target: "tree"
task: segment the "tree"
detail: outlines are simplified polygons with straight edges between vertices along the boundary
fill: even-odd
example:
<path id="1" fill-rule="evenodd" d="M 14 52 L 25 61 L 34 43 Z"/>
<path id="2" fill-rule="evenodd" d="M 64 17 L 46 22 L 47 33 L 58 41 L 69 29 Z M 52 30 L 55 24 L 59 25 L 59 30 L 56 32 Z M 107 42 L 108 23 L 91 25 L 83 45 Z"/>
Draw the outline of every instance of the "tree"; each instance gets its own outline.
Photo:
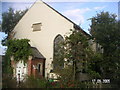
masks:
<path id="1" fill-rule="evenodd" d="M 4 39 L 2 41 L 2 45 L 5 45 L 8 39 L 10 39 L 11 33 L 14 28 L 18 22 L 27 11 L 29 9 L 26 9 L 22 11 L 18 10 L 20 11 L 16 11 L 12 8 L 8 8 L 10 9 L 6 12 L 2 13 L 2 30 L 1 31 L 6 33 L 7 34 L 9 35 Z"/>
<path id="2" fill-rule="evenodd" d="M 25 13 L 27 10 L 28 9 L 21 11 L 14 11 L 14 9 L 12 8 L 8 8 L 10 9 L 6 12 L 2 13 L 2 27 L 1 31 L 6 33 L 7 34 L 9 35 L 4 39 L 2 41 L 2 45 L 5 45 L 10 46 L 8 45 L 7 44 L 10 34 L 15 26 Z M 5 59 L 3 65 L 3 69 L 4 73 L 10 73 L 11 72 L 12 74 L 12 70 L 10 64 L 10 57 L 7 53 L 5 56 Z"/>
<path id="3" fill-rule="evenodd" d="M 101 65 L 103 74 L 102 77 L 105 78 L 110 78 L 112 80 L 117 80 L 119 78 L 120 74 L 119 72 L 120 68 L 120 33 L 119 35 L 120 31 L 120 30 L 118 26 L 119 22 L 116 19 L 116 15 L 114 14 L 110 14 L 107 12 L 103 12 L 99 13 L 95 16 L 91 18 L 92 25 L 91 26 L 90 32 L 93 38 L 95 38 L 95 41 L 100 44 L 103 48 L 104 52 L 103 53 L 103 60 L 101 61 Z"/>
<path id="4" fill-rule="evenodd" d="M 59 45 L 59 51 L 62 51 L 63 54 L 61 55 L 61 52 L 58 52 L 57 55 L 55 59 L 57 59 L 57 61 L 61 61 L 61 62 L 64 61 L 64 64 L 66 67 L 63 68 L 62 70 L 64 74 L 64 69 L 65 69 L 65 73 L 67 69 L 69 72 L 68 67 L 72 67 L 72 70 L 70 70 L 71 72 L 70 75 L 68 75 L 68 76 L 71 76 L 70 78 L 72 77 L 73 80 L 77 80 L 77 76 L 79 73 L 88 73 L 88 72 L 93 70 L 92 68 L 88 70 L 87 67 L 89 66 L 87 64 L 90 63 L 91 56 L 93 56 L 93 53 L 90 47 L 88 42 L 90 38 L 90 36 L 86 36 L 86 35 L 84 35 L 83 33 L 81 33 L 81 31 L 78 31 L 78 30 L 71 30 L 73 32 L 69 36 L 65 36 L 65 40 L 64 40 L 63 44 L 61 44 Z M 60 74 L 63 74 L 61 72 L 58 72 L 60 76 Z M 59 58 L 59 54 L 61 58 Z M 61 60 L 61 58 L 65 60 Z M 61 71 L 61 70 L 58 70 L 58 71 Z M 60 59 L 60 60 L 58 60 L 58 59 Z M 65 47 L 63 48 L 63 47 Z M 63 52 L 63 51 L 65 51 Z M 60 62 L 59 63 L 60 64 Z M 71 73 L 73 73 L 71 74 Z M 63 77 L 65 76 L 65 75 Z M 62 49 L 62 50 L 61 50 Z M 66 64 L 66 65 L 65 64 Z M 67 76 L 67 75 L 66 76 Z M 72 76 L 71 76 L 72 75 Z"/>
<path id="5" fill-rule="evenodd" d="M 61 83 L 63 87 L 69 87 L 69 84 L 70 84 L 70 86 L 73 85 L 74 87 L 79 87 L 79 86 L 82 87 L 81 85 L 79 85 L 81 83 L 81 84 L 84 84 L 83 86 L 85 87 L 87 87 L 87 81 L 86 84 L 84 83 L 85 82 L 85 80 L 89 80 L 94 78 L 100 78 L 100 72 L 99 71 L 101 69 L 99 67 L 101 63 L 100 63 L 100 61 L 102 58 L 101 58 L 102 56 L 100 54 L 97 53 L 97 54 L 94 51 L 93 52 L 88 40 L 89 41 L 91 39 L 89 35 L 88 36 L 83 34 L 80 30 L 71 30 L 71 34 L 69 36 L 65 36 L 65 39 L 64 42 L 62 44 L 60 42 L 59 47 L 57 48 L 57 51 L 59 49 L 59 52 L 57 52 L 57 55 L 55 59 L 57 59 L 57 61 L 59 61 L 59 63 L 57 65 L 59 64 L 60 66 L 61 62 L 63 62 L 64 61 L 64 68 L 61 69 L 61 68 L 58 68 L 53 72 L 56 73 L 57 75 L 59 75 L 59 78 L 58 78 Z M 79 77 L 80 76 L 82 77 L 82 75 L 86 75 L 87 77 L 83 79 L 82 79 Z M 84 81 L 83 83 L 79 81 Z M 63 54 L 61 54 L 61 51 L 62 51 Z M 91 82 L 88 82 L 88 83 L 91 83 Z M 59 57 L 61 57 L 60 59 Z M 64 59 L 63 61 L 62 59 Z M 61 49 L 63 49 L 61 50 Z M 63 50 L 63 51 L 62 50 Z M 97 69 L 96 69 L 97 68 Z M 84 76 L 83 76 L 84 77 Z M 79 83 L 79 84 L 78 83 Z"/>
<path id="6" fill-rule="evenodd" d="M 26 12 L 28 9 L 21 11 L 14 11 L 14 9 L 12 8 L 8 8 L 10 9 L 6 12 L 2 13 L 2 31 L 9 35 L 9 34 L 13 29 L 18 22 Z"/>
<path id="7" fill-rule="evenodd" d="M 101 12 L 100 14 L 96 14 L 98 15 L 96 16 L 91 19 L 92 21 L 91 29 L 90 32 L 92 36 L 96 39 L 96 43 L 97 41 L 104 49 L 104 54 L 107 55 L 114 51 L 114 49 L 115 51 L 118 46 L 119 48 L 118 37 L 120 36 L 119 33 L 120 32 L 117 25 L 116 15 L 112 14 L 110 14 L 107 12 Z"/>
<path id="8" fill-rule="evenodd" d="M 65 43 L 65 49 L 66 47 L 65 51 L 66 49 L 65 53 L 65 57 L 67 60 L 67 62 L 71 62 L 73 66 L 73 80 L 76 80 L 76 77 L 78 72 L 82 72 L 82 71 L 84 67 L 83 64 L 84 66 L 87 60 L 86 53 L 87 55 L 86 51 L 88 48 L 88 38 L 81 33 L 80 31 L 74 30 L 73 30 L 71 35 L 69 36 L 64 37 L 66 38 Z M 81 65 L 76 65 L 79 63 Z"/>

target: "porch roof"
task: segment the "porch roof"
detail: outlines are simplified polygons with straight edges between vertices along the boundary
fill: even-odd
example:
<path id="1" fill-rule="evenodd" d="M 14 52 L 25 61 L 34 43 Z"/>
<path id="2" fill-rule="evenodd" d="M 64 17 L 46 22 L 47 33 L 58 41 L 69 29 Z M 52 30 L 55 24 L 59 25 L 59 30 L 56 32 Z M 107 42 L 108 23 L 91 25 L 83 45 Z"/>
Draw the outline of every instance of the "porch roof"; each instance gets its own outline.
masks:
<path id="1" fill-rule="evenodd" d="M 43 59 L 46 59 L 38 50 L 36 47 L 31 47 L 32 51 L 33 60 L 35 58 Z"/>

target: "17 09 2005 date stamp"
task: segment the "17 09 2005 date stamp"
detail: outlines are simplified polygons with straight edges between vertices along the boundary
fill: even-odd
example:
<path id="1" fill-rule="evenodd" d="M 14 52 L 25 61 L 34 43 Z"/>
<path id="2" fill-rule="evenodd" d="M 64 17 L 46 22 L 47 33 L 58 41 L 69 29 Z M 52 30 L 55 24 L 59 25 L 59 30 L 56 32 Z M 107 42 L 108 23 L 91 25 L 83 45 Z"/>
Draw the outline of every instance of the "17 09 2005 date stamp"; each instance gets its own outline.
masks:
<path id="1" fill-rule="evenodd" d="M 93 84 L 98 83 L 106 83 L 106 84 L 110 83 L 110 79 L 92 79 L 92 83 L 95 83 Z"/>

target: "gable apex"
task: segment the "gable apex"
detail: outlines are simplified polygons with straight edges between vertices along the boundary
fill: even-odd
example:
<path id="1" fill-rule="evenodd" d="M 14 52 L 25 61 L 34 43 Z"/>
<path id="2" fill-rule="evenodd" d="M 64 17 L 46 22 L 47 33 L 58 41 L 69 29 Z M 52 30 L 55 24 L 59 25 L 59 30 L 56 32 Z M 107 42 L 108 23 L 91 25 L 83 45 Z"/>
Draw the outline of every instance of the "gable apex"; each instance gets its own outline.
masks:
<path id="1" fill-rule="evenodd" d="M 39 3 L 37 2 L 42 3 L 44 2 L 41 0 L 36 0 L 35 3 Z"/>
<path id="2" fill-rule="evenodd" d="M 76 25 L 78 24 L 76 24 L 72 21 L 60 13 L 52 7 L 45 2 L 41 0 L 36 0 L 34 4 L 33 5 L 38 3 L 41 4 L 39 3 L 44 4 L 47 6 L 49 6 L 47 7 L 51 9 L 64 18 L 68 21 Z"/>
<path id="3" fill-rule="evenodd" d="M 45 5 L 52 10 L 57 14 L 58 14 L 69 22 L 73 24 L 74 29 L 82 31 L 84 34 L 89 35 L 89 34 L 84 31 L 80 26 L 76 24 L 71 20 L 56 10 L 48 4 L 45 2 L 41 0 L 36 0 L 32 5 L 21 19 L 24 18 L 25 15 L 29 12 L 31 8 L 38 4 L 43 4 Z M 20 22 L 16 23 L 19 24 L 19 23 Z M 37 5 L 39 6 L 41 5 Z M 21 20 L 20 19 L 20 21 L 21 21 Z M 15 27 L 16 27 L 16 26 L 15 25 Z"/>
<path id="4" fill-rule="evenodd" d="M 83 32 L 84 34 L 89 36 L 89 34 L 84 31 L 81 27 L 68 18 L 59 12 L 49 5 L 41 0 L 40 1 L 42 2 L 54 11 L 58 14 L 64 18 L 68 21 L 72 23 L 73 24 L 75 29 L 77 30 L 81 30 L 82 34 Z M 38 0 L 38 1 L 39 1 L 40 0 Z"/>

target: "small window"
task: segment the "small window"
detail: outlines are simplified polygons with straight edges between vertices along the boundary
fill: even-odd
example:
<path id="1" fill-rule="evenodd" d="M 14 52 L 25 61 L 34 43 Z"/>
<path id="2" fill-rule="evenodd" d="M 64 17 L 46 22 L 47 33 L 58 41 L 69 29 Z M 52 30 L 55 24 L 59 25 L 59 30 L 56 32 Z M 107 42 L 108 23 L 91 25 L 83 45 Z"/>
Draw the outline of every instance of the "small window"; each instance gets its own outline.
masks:
<path id="1" fill-rule="evenodd" d="M 41 72 L 43 72 L 42 68 L 43 70 L 42 65 L 40 62 L 38 65 L 38 72 L 41 76 L 43 73 Z"/>
<path id="2" fill-rule="evenodd" d="M 41 29 L 42 23 L 36 23 L 32 25 L 33 31 L 41 31 Z"/>
<path id="3" fill-rule="evenodd" d="M 41 70 L 41 64 L 38 64 L 38 71 L 40 74 Z"/>

